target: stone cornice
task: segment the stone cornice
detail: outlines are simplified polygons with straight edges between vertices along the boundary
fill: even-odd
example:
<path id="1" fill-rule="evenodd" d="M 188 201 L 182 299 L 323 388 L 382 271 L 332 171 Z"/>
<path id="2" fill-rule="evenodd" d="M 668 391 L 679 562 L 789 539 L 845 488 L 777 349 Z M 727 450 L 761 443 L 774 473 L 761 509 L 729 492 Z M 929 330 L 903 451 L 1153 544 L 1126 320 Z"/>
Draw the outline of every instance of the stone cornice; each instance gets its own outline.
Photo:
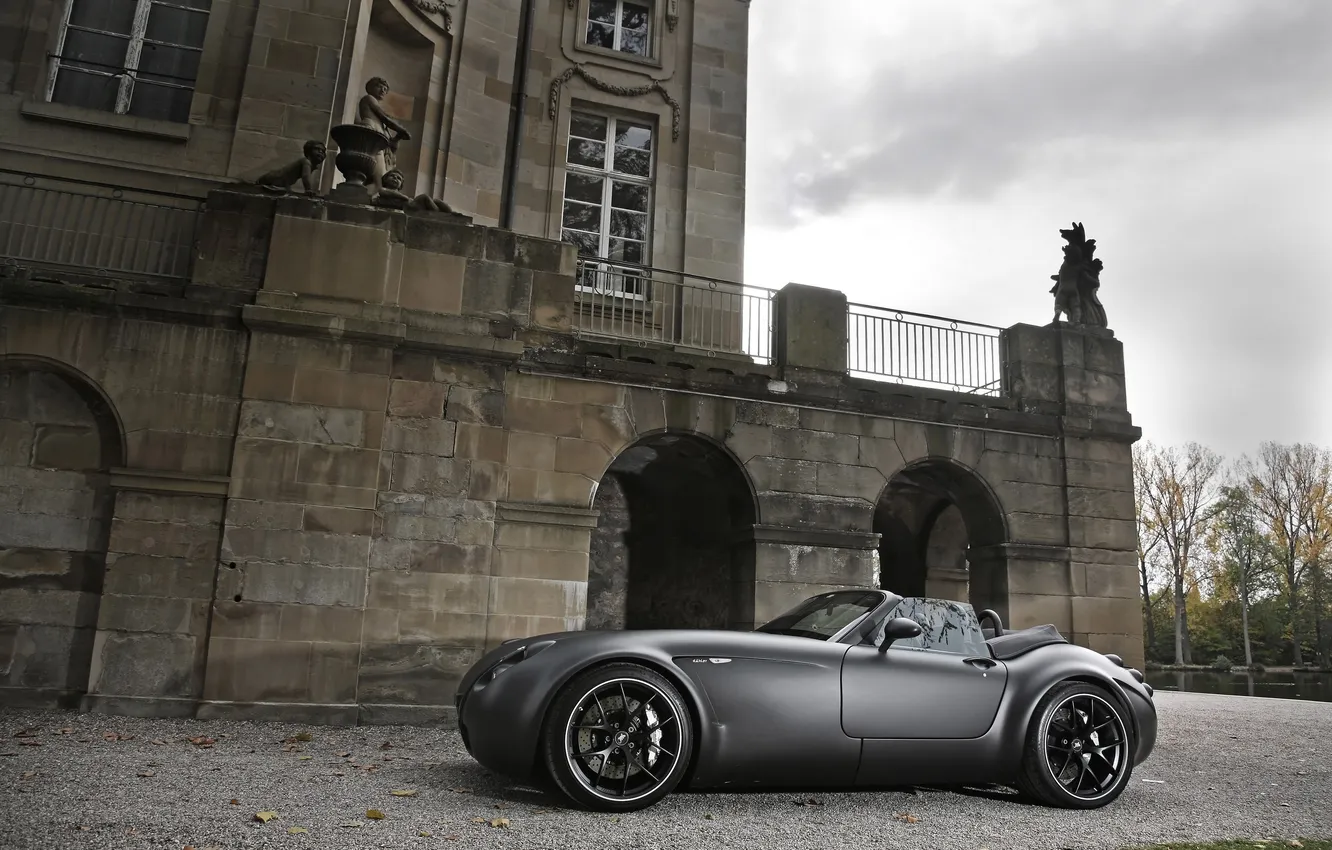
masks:
<path id="1" fill-rule="evenodd" d="M 739 531 L 736 536 L 737 541 L 746 541 L 826 548 L 868 550 L 877 549 L 881 535 L 877 533 L 802 528 L 756 524 L 752 528 Z"/>
<path id="2" fill-rule="evenodd" d="M 187 496 L 226 497 L 229 491 L 230 477 L 226 476 L 203 475 L 171 471 L 124 468 L 109 469 L 109 485 L 116 490 L 134 491 Z"/>
<path id="3" fill-rule="evenodd" d="M 497 502 L 495 508 L 495 518 L 497 522 L 509 522 L 529 524 L 552 525 L 592 529 L 596 528 L 600 511 L 568 506 L 530 503 Z"/>

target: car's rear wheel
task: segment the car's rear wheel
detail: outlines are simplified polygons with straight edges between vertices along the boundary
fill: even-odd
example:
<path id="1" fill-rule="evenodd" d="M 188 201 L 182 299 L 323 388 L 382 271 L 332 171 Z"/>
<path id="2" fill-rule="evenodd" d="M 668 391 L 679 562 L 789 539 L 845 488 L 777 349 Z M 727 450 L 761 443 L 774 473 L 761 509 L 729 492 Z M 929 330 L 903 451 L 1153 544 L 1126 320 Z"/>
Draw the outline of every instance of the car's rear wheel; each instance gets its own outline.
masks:
<path id="1" fill-rule="evenodd" d="M 542 738 L 545 764 L 551 778 L 564 794 L 580 806 L 603 811 L 628 811 L 649 807 L 677 788 L 688 766 L 693 749 L 693 727 L 688 708 L 678 689 L 663 676 L 644 666 L 628 663 L 615 663 L 598 667 L 577 676 L 558 693 L 547 716 Z"/>
<path id="2" fill-rule="evenodd" d="M 1085 682 L 1066 682 L 1052 688 L 1037 706 L 1025 742 L 1022 767 L 1018 782 L 1019 790 L 1047 805 L 1064 808 L 1092 809 L 1107 805 L 1122 793 L 1132 773 L 1134 746 L 1132 728 L 1125 709 L 1105 688 Z"/>

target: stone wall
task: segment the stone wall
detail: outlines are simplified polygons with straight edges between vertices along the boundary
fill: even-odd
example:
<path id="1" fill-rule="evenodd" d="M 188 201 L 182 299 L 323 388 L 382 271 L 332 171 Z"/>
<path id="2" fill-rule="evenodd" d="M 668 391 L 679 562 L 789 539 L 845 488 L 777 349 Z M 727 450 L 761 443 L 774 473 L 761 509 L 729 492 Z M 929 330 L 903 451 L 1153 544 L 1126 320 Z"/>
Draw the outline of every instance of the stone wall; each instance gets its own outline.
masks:
<path id="1" fill-rule="evenodd" d="M 35 488 L 3 495 L 22 528 L 24 504 L 76 504 L 61 491 L 83 486 L 78 516 L 104 481 L 109 534 L 96 618 L 28 624 L 8 604 L 9 668 L 46 682 L 69 681 L 72 650 L 61 666 L 13 642 L 19 627 L 95 628 L 84 682 L 68 686 L 100 710 L 369 722 L 447 720 L 457 679 L 484 650 L 512 637 L 595 626 L 754 627 L 814 592 L 910 579 L 919 592 L 963 595 L 1017 627 L 1051 622 L 1076 641 L 1140 661 L 1130 447 L 1137 434 L 1123 405 L 1122 353 L 1112 336 L 1057 327 L 1018 326 L 1005 333 L 1006 395 L 990 398 L 861 381 L 838 371 L 840 293 L 793 286 L 780 299 L 775 364 L 572 336 L 573 246 L 467 224 L 451 216 L 221 191 L 211 199 L 194 280 L 182 295 L 109 294 L 76 281 L 0 281 L 0 354 L 25 376 L 11 386 L 4 427 L 19 435 L 5 456 Z M 65 435 L 87 434 L 92 420 L 107 434 L 97 476 L 30 470 Z M 94 405 L 57 423 L 34 413 L 32 387 L 57 388 L 40 370 L 56 369 Z M 74 543 L 51 539 L 40 546 L 74 552 Z"/>

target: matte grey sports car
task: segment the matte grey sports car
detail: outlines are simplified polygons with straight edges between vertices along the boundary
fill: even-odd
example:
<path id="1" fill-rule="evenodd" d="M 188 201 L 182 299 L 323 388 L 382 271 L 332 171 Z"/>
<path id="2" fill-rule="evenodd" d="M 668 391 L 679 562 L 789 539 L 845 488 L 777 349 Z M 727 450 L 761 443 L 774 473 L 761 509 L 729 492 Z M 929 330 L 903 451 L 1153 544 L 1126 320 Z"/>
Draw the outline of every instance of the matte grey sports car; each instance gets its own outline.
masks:
<path id="1" fill-rule="evenodd" d="M 720 788 L 1010 784 L 1048 806 L 1098 808 L 1117 798 L 1156 742 L 1157 718 L 1150 687 L 1118 658 L 1068 643 L 1052 625 L 1006 633 L 998 616 L 955 601 L 903 597 L 881 590 L 847 589 L 814 596 L 754 632 L 686 630 L 567 632 L 505 642 L 482 658 L 463 678 L 456 696 L 460 731 L 467 750 L 481 765 L 523 781 L 551 781 L 576 804 L 609 812 L 648 807 L 678 787 Z"/>

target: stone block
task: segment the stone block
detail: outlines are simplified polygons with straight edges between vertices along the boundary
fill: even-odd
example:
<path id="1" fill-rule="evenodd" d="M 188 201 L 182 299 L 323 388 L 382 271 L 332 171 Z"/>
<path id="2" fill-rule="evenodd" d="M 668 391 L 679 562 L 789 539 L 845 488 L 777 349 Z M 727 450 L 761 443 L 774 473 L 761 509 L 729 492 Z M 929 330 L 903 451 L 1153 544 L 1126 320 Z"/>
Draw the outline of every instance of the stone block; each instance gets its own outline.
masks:
<path id="1" fill-rule="evenodd" d="M 463 459 L 413 455 L 395 455 L 392 462 L 391 479 L 391 489 L 404 493 L 413 493 L 430 496 L 457 496 L 466 494 L 469 475 L 469 461 Z"/>
<path id="2" fill-rule="evenodd" d="M 48 590 L 19 587 L 7 587 L 0 590 L 0 622 L 56 626 L 94 626 L 92 612 L 96 611 L 98 600 L 96 594 L 59 590 Z"/>
<path id="3" fill-rule="evenodd" d="M 581 506 L 589 505 L 596 482 L 582 475 L 571 473 L 550 472 L 522 469 L 510 469 L 508 478 L 507 500 L 513 502 Z"/>
<path id="4" fill-rule="evenodd" d="M 1069 458 L 1067 462 L 1068 486 L 1075 487 L 1133 492 L 1133 471 L 1131 463 L 1113 463 Z"/>
<path id="5" fill-rule="evenodd" d="M 378 450 L 334 445 L 303 444 L 299 446 L 296 479 L 299 483 L 322 484 L 363 488 L 374 488 L 378 485 L 380 457 Z"/>
<path id="6" fill-rule="evenodd" d="M 1016 595 L 1050 597 L 1071 595 L 1074 591 L 1070 563 L 1055 561 L 1050 562 L 1021 559 L 1013 559 L 1008 566 L 1007 579 L 1009 592 Z"/>
<path id="7" fill-rule="evenodd" d="M 526 282 L 525 288 L 530 291 L 531 272 L 520 271 L 511 265 L 490 262 L 479 259 L 468 259 L 464 267 L 461 306 L 462 313 L 466 315 L 496 318 L 506 316 L 513 302 L 515 290 Z"/>
<path id="8" fill-rule="evenodd" d="M 1070 514 L 1076 517 L 1100 518 L 1120 520 L 1136 517 L 1136 508 L 1133 492 L 1124 490 L 1102 490 L 1070 486 L 1068 496 Z"/>
<path id="9" fill-rule="evenodd" d="M 459 457 L 499 463 L 506 459 L 508 434 L 503 428 L 465 422 L 457 424 L 457 453 Z"/>
<path id="10" fill-rule="evenodd" d="M 311 702 L 309 686 L 313 658 L 312 643 L 307 642 L 215 637 L 209 641 L 207 674 L 202 697 L 209 700 L 255 702 Z"/>
<path id="11" fill-rule="evenodd" d="M 109 549 L 113 552 L 163 556 L 171 558 L 200 559 L 209 557 L 216 545 L 217 539 L 215 534 L 199 534 L 197 529 L 172 523 L 117 519 L 112 522 Z"/>
<path id="12" fill-rule="evenodd" d="M 577 404 L 617 406 L 622 403 L 624 388 L 614 384 L 557 378 L 550 378 L 549 383 L 549 400 Z"/>
<path id="13" fill-rule="evenodd" d="M 252 561 L 243 566 L 244 591 L 243 599 L 252 601 L 328 605 L 360 606 L 364 604 L 366 591 L 366 572 L 365 568 L 329 567 L 316 564 L 277 563 Z"/>
<path id="14" fill-rule="evenodd" d="M 586 608 L 586 582 L 498 577 L 492 577 L 490 583 L 489 612 L 494 614 L 559 618 L 583 617 Z"/>
<path id="15" fill-rule="evenodd" d="M 227 525 L 231 527 L 269 529 L 296 530 L 303 528 L 304 509 L 301 505 L 240 499 L 231 499 L 227 501 L 226 516 Z"/>
<path id="16" fill-rule="evenodd" d="M 209 639 L 224 638 L 243 638 L 257 640 L 276 640 L 280 636 L 282 611 L 286 605 L 248 601 L 236 602 L 220 599 L 213 604 L 213 617 Z"/>
<path id="17" fill-rule="evenodd" d="M 100 631 L 95 638 L 88 690 L 95 694 L 158 697 L 189 697 L 197 695 L 198 639 L 190 635 L 172 634 L 123 633 Z"/>
<path id="18" fill-rule="evenodd" d="M 257 400 L 246 400 L 241 405 L 237 432 L 238 436 L 334 445 L 362 446 L 365 435 L 365 413 L 358 410 L 318 407 Z"/>
<path id="19" fill-rule="evenodd" d="M 821 547 L 767 542 L 756 544 L 755 563 L 755 575 L 757 581 L 838 586 L 865 586 L 872 578 L 876 553 L 872 550 Z"/>
<path id="20" fill-rule="evenodd" d="M 389 379 L 384 376 L 325 370 L 298 368 L 294 380 L 293 401 L 329 407 L 343 407 L 375 412 L 384 412 L 387 403 Z"/>
<path id="21" fill-rule="evenodd" d="M 452 540 L 456 530 L 456 520 L 450 518 L 403 514 L 395 514 L 384 517 L 382 531 L 384 538 L 391 540 Z"/>
<path id="22" fill-rule="evenodd" d="M 370 573 L 367 607 L 402 610 L 446 611 L 458 613 L 485 613 L 490 580 L 485 576 L 387 571 L 374 571 Z"/>
<path id="23" fill-rule="evenodd" d="M 454 456 L 457 423 L 439 419 L 411 418 L 393 418 L 388 421 L 383 440 L 383 448 L 387 451 L 441 457 L 450 457 Z"/>
<path id="24" fill-rule="evenodd" d="M 505 403 L 505 395 L 502 391 L 454 385 L 448 388 L 447 405 L 445 411 L 446 418 L 457 421 L 492 426 L 504 425 Z"/>
<path id="25" fill-rule="evenodd" d="M 213 557 L 196 559 L 172 558 L 136 554 L 112 553 L 107 556 L 104 592 L 128 595 L 173 597 L 187 599 L 211 599 L 215 574 L 219 562 Z"/>
<path id="26" fill-rule="evenodd" d="M 859 457 L 859 438 L 851 435 L 834 434 L 826 432 L 784 428 L 772 428 L 772 455 L 800 460 L 848 464 L 856 464 Z"/>
<path id="27" fill-rule="evenodd" d="M 599 480 L 611 462 L 612 457 L 605 447 L 598 442 L 562 437 L 557 440 L 555 471 L 580 474 L 594 481 Z"/>
<path id="28" fill-rule="evenodd" d="M 831 530 L 852 530 L 872 527 L 873 506 L 863 500 L 792 493 L 759 493 L 759 514 L 764 524 Z"/>
<path id="29" fill-rule="evenodd" d="M 746 467 L 757 491 L 773 491 L 799 493 L 814 493 L 817 489 L 818 467 L 817 462 L 777 457 L 756 457 L 749 461 Z"/>
<path id="30" fill-rule="evenodd" d="M 1065 510 L 1065 488 L 1060 486 L 1006 481 L 997 483 L 994 488 L 997 497 L 1006 511 L 1019 511 L 1050 515 L 1062 515 Z"/>
<path id="31" fill-rule="evenodd" d="M 875 504 L 887 483 L 885 476 L 877 469 L 857 465 L 828 463 L 818 463 L 817 468 L 817 494 L 862 499 Z"/>
<path id="32" fill-rule="evenodd" d="M 305 531 L 329 533 L 335 535 L 368 536 L 373 532 L 375 521 L 374 511 L 326 506 L 306 506 L 303 512 L 302 527 Z"/>
<path id="33" fill-rule="evenodd" d="M 277 639 L 289 641 L 305 641 L 360 644 L 363 609 L 351 607 L 308 605 L 281 605 Z"/>
<path id="34" fill-rule="evenodd" d="M 1086 564 L 1084 568 L 1086 577 L 1086 586 L 1085 595 L 1097 598 L 1126 598 L 1141 601 L 1141 590 L 1138 570 L 1136 566 L 1126 565 Z"/>
<path id="35" fill-rule="evenodd" d="M 99 605 L 94 606 L 97 611 L 97 625 L 99 629 L 120 632 L 141 632 L 161 634 L 182 634 L 202 636 L 207 631 L 208 601 L 199 599 L 179 599 L 103 594 Z"/>
<path id="36" fill-rule="evenodd" d="M 242 390 L 243 397 L 250 399 L 281 401 L 290 401 L 293 397 L 296 366 L 266 363 L 250 360 L 246 365 L 245 374 Z"/>
<path id="37" fill-rule="evenodd" d="M 1015 512 L 1008 515 L 1009 532 L 1012 540 L 1023 543 L 1043 545 L 1067 545 L 1068 528 L 1066 517 L 1057 514 L 1053 515 L 1022 512 Z"/>
<path id="38" fill-rule="evenodd" d="M 362 651 L 357 689 L 358 700 L 367 703 L 383 703 L 417 705 L 452 705 L 455 690 L 462 676 L 483 654 L 480 648 L 418 644 L 377 644 L 367 643 Z"/>
<path id="39" fill-rule="evenodd" d="M 96 428 L 91 426 L 39 425 L 35 428 L 32 455 L 32 465 L 38 467 L 81 471 L 95 469 L 101 466 L 101 438 Z"/>
<path id="40" fill-rule="evenodd" d="M 27 548 L 0 548 L 0 578 L 35 579 L 68 577 L 75 569 L 76 554 L 66 550 Z"/>
<path id="41" fill-rule="evenodd" d="M 1069 597 L 1013 593 L 1009 598 L 1009 622 L 1005 623 L 1006 628 L 1013 629 L 1027 628 L 1039 625 L 1052 624 L 1067 637 L 1074 628 L 1071 604 Z"/>
<path id="42" fill-rule="evenodd" d="M 1136 522 L 1132 520 L 1122 520 L 1099 518 L 1091 518 L 1074 516 L 1069 519 L 1070 544 L 1074 546 L 1124 550 L 1136 550 L 1138 541 Z"/>
<path id="43" fill-rule="evenodd" d="M 1070 600 L 1072 616 L 1071 629 L 1080 634 L 1098 633 L 1103 634 L 1128 634 L 1141 630 L 1141 625 L 1134 625 L 1141 622 L 1141 600 L 1136 598 L 1113 598 L 1075 597 Z"/>
<path id="44" fill-rule="evenodd" d="M 637 430 L 627 411 L 623 407 L 585 404 L 582 408 L 582 437 L 605 447 L 612 456 L 616 455 L 637 438 Z"/>
<path id="45" fill-rule="evenodd" d="M 388 415 L 400 417 L 443 418 L 450 387 L 444 384 L 428 381 L 395 380 L 391 382 L 388 404 Z"/>
<path id="46" fill-rule="evenodd" d="M 557 438 L 541 434 L 511 433 L 508 438 L 505 462 L 512 467 L 540 470 L 554 470 Z"/>
<path id="47" fill-rule="evenodd" d="M 264 289 L 292 292 L 377 303 L 385 302 L 392 249 L 387 228 L 347 224 L 278 214 L 274 218 Z"/>
<path id="48" fill-rule="evenodd" d="M 576 437 L 581 436 L 581 407 L 578 405 L 521 398 L 509 398 L 506 407 L 505 423 L 511 430 L 559 436 Z"/>
<path id="49" fill-rule="evenodd" d="M 413 541 L 409 570 L 422 573 L 426 572 L 459 575 L 489 575 L 495 551 L 488 545 L 469 545 L 458 542 L 442 541 Z"/>
<path id="50" fill-rule="evenodd" d="M 467 491 L 468 495 L 475 500 L 495 501 L 502 499 L 509 490 L 509 468 L 504 464 L 499 462 L 477 460 L 471 461 Z"/>
<path id="51" fill-rule="evenodd" d="M 591 529 L 586 527 L 539 523 L 506 522 L 502 521 L 496 524 L 495 539 L 495 547 L 507 549 L 558 550 L 586 554 L 589 550 Z"/>
<path id="52" fill-rule="evenodd" d="M 300 448 L 298 444 L 262 438 L 238 437 L 235 442 L 234 459 L 232 474 L 233 479 L 245 479 L 291 481 L 296 479 Z"/>
<path id="53" fill-rule="evenodd" d="M 450 315 L 460 315 L 463 311 L 463 291 L 467 260 L 462 257 L 408 249 L 404 252 L 398 302 L 402 307 Z"/>
<path id="54" fill-rule="evenodd" d="M 481 647 L 485 644 L 486 615 L 428 611 L 402 611 L 397 616 L 398 642 L 406 644 L 426 644 L 462 647 Z"/>
<path id="55" fill-rule="evenodd" d="M 0 418 L 0 466 L 27 466 L 33 458 L 32 450 L 35 430 L 32 422 Z"/>
<path id="56" fill-rule="evenodd" d="M 589 558 L 586 552 L 531 549 L 497 549 L 494 560 L 493 574 L 499 577 L 529 579 L 538 579 L 569 582 L 586 581 L 589 573 Z"/>

